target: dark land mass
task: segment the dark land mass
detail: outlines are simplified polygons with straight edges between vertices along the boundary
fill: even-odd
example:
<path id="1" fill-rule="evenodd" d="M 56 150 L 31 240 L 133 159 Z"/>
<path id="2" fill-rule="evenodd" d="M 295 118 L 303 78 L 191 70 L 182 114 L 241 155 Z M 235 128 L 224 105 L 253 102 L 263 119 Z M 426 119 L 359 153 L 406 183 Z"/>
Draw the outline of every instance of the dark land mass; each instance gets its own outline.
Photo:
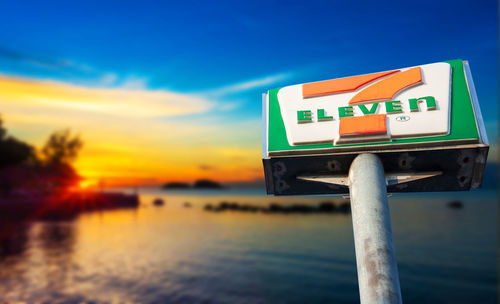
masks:
<path id="1" fill-rule="evenodd" d="M 451 201 L 447 203 L 447 205 L 449 208 L 456 209 L 462 209 L 463 207 L 463 203 L 461 201 L 455 200 L 453 201 Z"/>
<path id="2" fill-rule="evenodd" d="M 349 214 L 351 210 L 349 200 L 343 199 L 338 199 L 340 200 L 322 202 L 317 205 L 294 204 L 290 205 L 283 205 L 272 203 L 267 206 L 259 206 L 244 204 L 239 204 L 235 202 L 227 202 L 225 201 L 221 202 L 216 206 L 209 204 L 205 205 L 204 210 L 212 212 L 234 211 L 245 212 L 251 212 L 255 213 L 259 212 L 263 213 L 286 214 L 292 214 L 297 213 L 301 214 L 328 213 L 334 213 Z"/>
<path id="3" fill-rule="evenodd" d="M 76 191 L 82 178 L 72 165 L 84 143 L 78 135 L 72 135 L 70 130 L 63 130 L 52 133 L 40 151 L 31 145 L 8 135 L 0 117 L 0 222 L 4 219 L 21 220 L 52 219 L 71 219 L 83 212 L 127 207 L 136 207 L 140 204 L 137 195 L 130 195 L 118 193 L 98 193 L 86 191 Z"/>
<path id="4" fill-rule="evenodd" d="M 163 189 L 182 189 L 191 188 L 191 187 L 188 183 L 178 182 L 169 182 L 171 183 L 167 183 L 162 186 Z"/>
<path id="5" fill-rule="evenodd" d="M 112 193 L 76 192 L 61 194 L 56 196 L 52 195 L 43 197 L 39 196 L 35 198 L 31 197 L 0 197 L 0 219 L 25 220 L 36 220 L 40 219 L 51 220 L 70 220 L 82 213 L 123 208 L 136 208 L 140 205 L 138 196 L 134 194 Z"/>
<path id="6" fill-rule="evenodd" d="M 219 183 L 207 179 L 203 179 L 201 180 L 197 180 L 192 186 L 188 183 L 180 182 L 171 182 L 167 183 L 162 186 L 162 189 L 222 189 L 226 188 Z"/>
<path id="7" fill-rule="evenodd" d="M 194 183 L 193 188 L 196 189 L 220 189 L 224 188 L 222 185 L 214 181 L 203 179 L 205 180 L 198 180 Z"/>

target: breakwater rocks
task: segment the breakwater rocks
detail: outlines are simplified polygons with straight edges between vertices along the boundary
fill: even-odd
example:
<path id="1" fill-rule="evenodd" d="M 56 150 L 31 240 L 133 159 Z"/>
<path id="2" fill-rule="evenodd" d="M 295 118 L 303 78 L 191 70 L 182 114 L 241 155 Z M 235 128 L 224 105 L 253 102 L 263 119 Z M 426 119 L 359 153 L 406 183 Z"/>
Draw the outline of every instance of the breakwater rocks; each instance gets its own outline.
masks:
<path id="1" fill-rule="evenodd" d="M 275 203 L 271 203 L 267 206 L 259 206 L 247 204 L 240 204 L 236 202 L 229 202 L 223 201 L 216 205 L 209 204 L 205 205 L 204 210 L 211 212 L 236 211 L 243 212 L 279 214 L 305 214 L 326 213 L 333 214 L 337 213 L 344 214 L 349 214 L 351 210 L 349 200 L 343 199 L 332 201 L 324 201 L 316 205 L 302 204 L 291 204 L 283 205 Z"/>
<path id="2" fill-rule="evenodd" d="M 171 182 L 167 183 L 162 186 L 162 189 L 166 190 L 187 189 L 224 189 L 226 188 L 219 183 L 211 180 L 205 179 L 201 179 L 203 180 L 199 180 L 195 181 L 193 185 L 183 182 Z"/>
<path id="3" fill-rule="evenodd" d="M 139 205 L 139 197 L 135 194 L 116 193 L 108 192 L 101 193 L 93 192 L 68 192 L 42 196 L 6 197 L 0 197 L 0 219 L 6 218 L 13 219 L 38 219 L 61 220 L 68 220 L 74 218 L 78 215 L 85 212 L 99 211 L 124 208 L 137 208 Z"/>
<path id="4" fill-rule="evenodd" d="M 461 201 L 457 200 L 455 200 L 448 202 L 447 205 L 449 208 L 454 209 L 462 209 L 463 207 L 463 203 Z"/>

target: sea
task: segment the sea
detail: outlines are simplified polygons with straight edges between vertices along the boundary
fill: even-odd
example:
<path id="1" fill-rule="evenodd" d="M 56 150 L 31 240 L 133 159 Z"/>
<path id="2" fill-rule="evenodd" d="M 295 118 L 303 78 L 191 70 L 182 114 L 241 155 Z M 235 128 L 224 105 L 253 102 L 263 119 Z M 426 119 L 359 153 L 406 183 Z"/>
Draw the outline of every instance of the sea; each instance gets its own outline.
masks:
<path id="1" fill-rule="evenodd" d="M 113 191 L 136 192 L 140 195 L 140 207 L 80 214 L 76 219 L 61 221 L 33 221 L 18 223 L 4 223 L 0 232 L 0 303 L 57 303 L 359 303 L 359 298 L 351 215 L 343 213 L 323 214 L 290 214 L 234 211 L 215 212 L 205 211 L 204 206 L 208 204 L 216 205 L 223 201 L 262 206 L 272 204 L 316 204 L 333 199 L 327 196 L 297 197 L 274 197 L 266 195 L 263 188 L 233 188 L 214 190 L 166 190 L 151 187 L 133 189 L 121 188 Z M 389 199 L 391 218 L 403 303 L 498 303 L 498 230 L 498 189 L 463 192 L 412 194 L 394 194 Z M 450 208 L 451 201 L 462 202 L 461 208 Z M 163 206 L 154 206 L 153 201 L 158 198 L 164 199 Z"/>

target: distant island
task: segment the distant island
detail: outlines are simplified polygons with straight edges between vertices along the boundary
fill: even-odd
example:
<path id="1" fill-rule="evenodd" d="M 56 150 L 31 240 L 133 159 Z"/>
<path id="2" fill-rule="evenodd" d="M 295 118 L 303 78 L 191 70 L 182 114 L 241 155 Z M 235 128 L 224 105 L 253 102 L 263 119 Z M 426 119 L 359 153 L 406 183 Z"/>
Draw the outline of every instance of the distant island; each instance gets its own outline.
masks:
<path id="1" fill-rule="evenodd" d="M 167 189 L 180 189 L 191 188 L 191 187 L 188 183 L 178 182 L 170 182 L 163 185 L 162 188 Z"/>
<path id="2" fill-rule="evenodd" d="M 188 184 L 190 183 L 180 182 L 171 182 L 167 183 L 162 186 L 162 189 L 222 189 L 226 188 L 219 183 L 211 180 L 205 179 L 199 179 L 201 180 L 196 180 L 193 185 Z"/>

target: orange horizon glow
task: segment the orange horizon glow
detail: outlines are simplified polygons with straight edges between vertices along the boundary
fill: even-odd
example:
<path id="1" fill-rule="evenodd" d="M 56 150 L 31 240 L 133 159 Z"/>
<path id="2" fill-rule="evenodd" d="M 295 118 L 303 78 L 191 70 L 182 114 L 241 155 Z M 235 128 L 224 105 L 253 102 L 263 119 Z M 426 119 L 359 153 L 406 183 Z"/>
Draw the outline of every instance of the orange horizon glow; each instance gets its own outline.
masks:
<path id="1" fill-rule="evenodd" d="M 219 182 L 250 182 L 263 179 L 260 142 L 260 119 L 230 122 L 220 119 L 217 103 L 195 96 L 162 90 L 156 90 L 117 88 L 108 89 L 87 87 L 52 81 L 44 81 L 0 76 L 0 115 L 9 134 L 40 149 L 50 134 L 57 130 L 70 128 L 73 134 L 80 134 L 84 144 L 74 165 L 79 175 L 85 179 L 78 184 L 81 189 L 127 185 L 159 185 L 170 181 L 192 182 L 198 179 L 209 179 Z M 197 118 L 191 118 L 196 113 Z M 184 119 L 171 119 L 177 117 Z"/>

